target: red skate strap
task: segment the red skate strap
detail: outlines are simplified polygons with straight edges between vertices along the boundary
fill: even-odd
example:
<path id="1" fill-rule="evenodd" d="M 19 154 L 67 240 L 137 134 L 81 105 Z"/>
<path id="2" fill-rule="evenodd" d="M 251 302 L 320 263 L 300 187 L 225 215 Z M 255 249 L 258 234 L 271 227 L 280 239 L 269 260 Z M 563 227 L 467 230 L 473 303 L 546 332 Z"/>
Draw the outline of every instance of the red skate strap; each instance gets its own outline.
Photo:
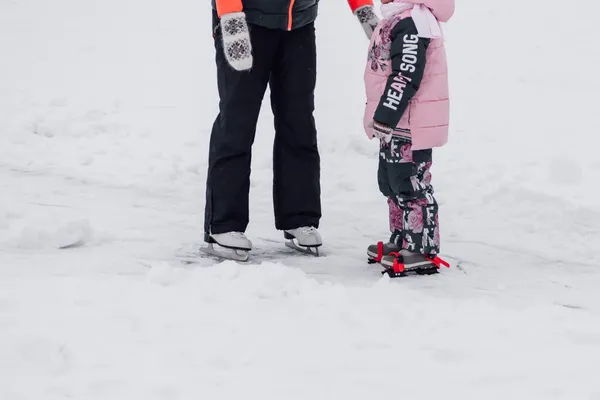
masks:
<path id="1" fill-rule="evenodd" d="M 450 264 L 444 260 L 437 256 L 436 256 L 432 259 L 428 257 L 427 259 L 435 264 L 437 266 L 438 270 L 442 265 L 448 268 L 450 268 Z"/>
<path id="2" fill-rule="evenodd" d="M 400 273 L 404 272 L 405 268 L 404 264 L 398 261 L 398 258 L 395 258 L 393 264 L 393 272 L 396 273 Z"/>
<path id="3" fill-rule="evenodd" d="M 379 262 L 381 262 L 383 255 L 383 242 L 379 241 L 377 245 L 378 247 L 378 254 L 376 258 L 374 258 L 374 261 Z"/>

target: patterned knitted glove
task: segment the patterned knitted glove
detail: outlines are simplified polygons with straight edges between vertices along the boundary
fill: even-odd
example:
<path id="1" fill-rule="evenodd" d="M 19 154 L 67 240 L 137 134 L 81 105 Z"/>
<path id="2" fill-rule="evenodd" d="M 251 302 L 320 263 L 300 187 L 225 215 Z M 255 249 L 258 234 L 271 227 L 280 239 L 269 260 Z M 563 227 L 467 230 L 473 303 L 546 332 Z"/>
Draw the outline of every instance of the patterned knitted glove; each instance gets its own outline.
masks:
<path id="1" fill-rule="evenodd" d="M 373 133 L 375 137 L 388 143 L 391 142 L 393 129 L 387 126 L 376 121 L 374 121 L 373 124 Z"/>
<path id="2" fill-rule="evenodd" d="M 356 9 L 354 12 L 362 26 L 369 40 L 370 40 L 373 33 L 376 27 L 380 21 L 376 13 L 373 5 L 366 5 Z"/>
<path id="3" fill-rule="evenodd" d="M 220 23 L 222 32 L 223 47 L 225 56 L 230 66 L 237 71 L 250 70 L 253 64 L 252 49 L 246 17 L 244 12 L 235 12 L 222 15 Z"/>

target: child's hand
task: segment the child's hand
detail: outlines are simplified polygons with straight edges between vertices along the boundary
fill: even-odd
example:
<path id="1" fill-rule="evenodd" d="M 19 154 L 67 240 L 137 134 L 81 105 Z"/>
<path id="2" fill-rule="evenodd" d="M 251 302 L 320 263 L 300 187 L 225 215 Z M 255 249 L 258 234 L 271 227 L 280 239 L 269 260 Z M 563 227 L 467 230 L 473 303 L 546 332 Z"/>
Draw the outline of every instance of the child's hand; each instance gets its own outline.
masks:
<path id="1" fill-rule="evenodd" d="M 387 126 L 376 121 L 374 121 L 373 124 L 373 132 L 374 136 L 381 140 L 383 140 L 387 143 L 391 142 L 393 129 Z"/>
<path id="2" fill-rule="evenodd" d="M 376 13 L 373 5 L 365 5 L 355 10 L 354 13 L 357 17 L 363 28 L 369 40 L 370 40 L 373 33 L 376 27 L 380 21 Z"/>
<path id="3" fill-rule="evenodd" d="M 250 70 L 253 64 L 252 49 L 246 17 L 244 12 L 235 12 L 222 15 L 220 23 L 222 32 L 223 48 L 226 59 L 232 68 L 239 71 Z"/>

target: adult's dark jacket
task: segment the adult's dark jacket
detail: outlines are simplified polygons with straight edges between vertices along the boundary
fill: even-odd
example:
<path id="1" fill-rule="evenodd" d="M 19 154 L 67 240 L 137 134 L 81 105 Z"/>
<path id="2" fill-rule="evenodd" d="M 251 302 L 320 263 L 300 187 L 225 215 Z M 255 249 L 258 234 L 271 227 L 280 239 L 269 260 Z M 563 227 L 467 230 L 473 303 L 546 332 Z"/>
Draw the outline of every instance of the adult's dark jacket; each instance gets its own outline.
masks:
<path id="1" fill-rule="evenodd" d="M 243 5 L 243 9 L 246 15 L 248 23 L 257 25 L 271 29 L 291 30 L 300 28 L 315 21 L 318 13 L 318 6 L 319 0 L 242 0 Z M 213 8 L 216 9 L 215 0 L 211 0 Z"/>

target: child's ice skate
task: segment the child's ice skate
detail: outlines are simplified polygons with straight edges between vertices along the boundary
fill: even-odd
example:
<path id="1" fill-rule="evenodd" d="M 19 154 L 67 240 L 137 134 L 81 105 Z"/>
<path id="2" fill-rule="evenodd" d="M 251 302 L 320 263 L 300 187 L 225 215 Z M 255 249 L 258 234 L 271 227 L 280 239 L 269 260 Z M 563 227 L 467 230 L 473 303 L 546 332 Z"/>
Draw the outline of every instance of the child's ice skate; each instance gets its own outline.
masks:
<path id="1" fill-rule="evenodd" d="M 240 232 L 226 232 L 228 233 L 216 234 L 205 234 L 205 241 L 209 245 L 205 248 L 201 249 L 204 253 L 226 259 L 245 262 L 249 260 L 249 252 L 252 248 L 252 243 L 246 237 L 244 233 Z"/>
<path id="2" fill-rule="evenodd" d="M 319 256 L 319 247 L 322 246 L 322 239 L 318 231 L 313 227 L 299 227 L 298 229 L 284 230 L 284 237 L 287 239 L 286 246 L 295 250 L 308 254 Z"/>
<path id="3" fill-rule="evenodd" d="M 383 274 L 387 274 L 391 277 L 402 277 L 411 274 L 426 275 L 430 275 L 438 273 L 441 266 L 450 267 L 448 263 L 437 256 L 433 255 L 431 256 L 423 254 L 411 252 L 407 250 L 402 250 L 395 254 L 382 257 L 381 264 L 384 268 Z"/>
<path id="4" fill-rule="evenodd" d="M 381 263 L 383 257 L 394 253 L 398 253 L 401 249 L 401 246 L 397 244 L 397 243 L 400 238 L 400 231 L 395 231 L 391 236 L 387 243 L 379 242 L 376 244 L 369 246 L 367 250 L 368 260 L 369 264 Z"/>

